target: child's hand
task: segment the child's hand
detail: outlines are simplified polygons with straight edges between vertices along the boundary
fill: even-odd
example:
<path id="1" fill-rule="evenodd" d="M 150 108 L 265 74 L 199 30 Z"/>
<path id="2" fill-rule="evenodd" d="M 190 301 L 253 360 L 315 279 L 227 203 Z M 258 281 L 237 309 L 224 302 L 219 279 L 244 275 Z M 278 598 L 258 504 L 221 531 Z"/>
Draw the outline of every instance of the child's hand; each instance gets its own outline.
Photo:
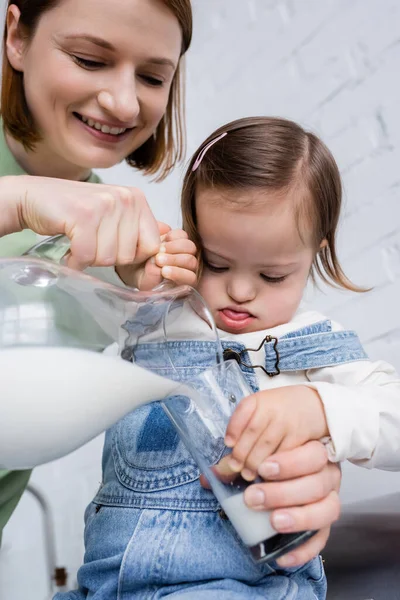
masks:
<path id="1" fill-rule="evenodd" d="M 232 416 L 228 426 L 225 438 L 226 445 L 233 448 L 229 463 L 230 468 L 237 473 L 241 472 L 244 479 L 251 481 L 257 476 L 258 470 L 263 461 L 275 452 L 293 449 L 311 440 L 317 440 L 329 434 L 323 405 L 318 393 L 313 389 L 304 385 L 299 385 L 271 389 L 262 391 L 243 399 L 240 403 Z"/>
<path id="2" fill-rule="evenodd" d="M 196 256 L 197 250 L 195 244 L 191 241 L 183 230 L 178 229 L 171 230 L 161 236 L 161 245 L 158 253 L 153 257 L 147 260 L 136 273 L 137 281 L 137 287 L 141 290 L 150 290 L 157 286 L 164 279 L 170 280 L 179 285 L 194 285 L 196 282 L 196 274 L 198 265 Z"/>
<path id="3" fill-rule="evenodd" d="M 196 257 L 197 253 L 197 249 L 194 243 L 188 239 L 187 233 L 180 229 L 175 229 L 170 231 L 162 237 L 162 244 L 158 253 L 155 258 L 156 265 L 161 268 L 161 274 L 164 279 L 170 280 L 179 285 L 196 285 L 198 262 Z"/>

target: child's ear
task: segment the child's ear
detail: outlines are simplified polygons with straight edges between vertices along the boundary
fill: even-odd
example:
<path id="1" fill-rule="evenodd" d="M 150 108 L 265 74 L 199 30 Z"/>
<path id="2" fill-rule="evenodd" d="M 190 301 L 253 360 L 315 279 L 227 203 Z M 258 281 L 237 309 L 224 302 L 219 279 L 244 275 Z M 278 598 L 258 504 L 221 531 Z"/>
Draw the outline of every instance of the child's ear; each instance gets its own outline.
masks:
<path id="1" fill-rule="evenodd" d="M 326 238 L 324 238 L 321 242 L 319 248 L 319 250 L 323 250 L 322 249 L 327 247 L 328 246 L 328 242 Z"/>
<path id="2" fill-rule="evenodd" d="M 23 59 L 27 41 L 22 33 L 20 23 L 20 10 L 14 3 L 8 7 L 6 22 L 7 26 L 6 51 L 7 57 L 12 67 L 17 71 L 23 72 Z"/>

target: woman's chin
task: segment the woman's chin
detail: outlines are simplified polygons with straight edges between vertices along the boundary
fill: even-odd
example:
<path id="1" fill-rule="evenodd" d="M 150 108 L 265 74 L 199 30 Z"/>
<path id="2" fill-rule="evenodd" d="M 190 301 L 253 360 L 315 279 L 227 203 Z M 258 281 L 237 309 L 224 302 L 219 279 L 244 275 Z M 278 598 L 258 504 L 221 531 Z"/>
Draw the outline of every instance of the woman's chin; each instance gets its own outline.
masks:
<path id="1" fill-rule="evenodd" d="M 126 156 L 117 156 L 116 154 L 108 155 L 107 154 L 101 155 L 98 153 L 93 153 L 92 155 L 80 156 L 75 159 L 74 163 L 77 164 L 83 168 L 90 170 L 95 169 L 107 169 L 112 167 L 118 164 L 124 160 Z"/>

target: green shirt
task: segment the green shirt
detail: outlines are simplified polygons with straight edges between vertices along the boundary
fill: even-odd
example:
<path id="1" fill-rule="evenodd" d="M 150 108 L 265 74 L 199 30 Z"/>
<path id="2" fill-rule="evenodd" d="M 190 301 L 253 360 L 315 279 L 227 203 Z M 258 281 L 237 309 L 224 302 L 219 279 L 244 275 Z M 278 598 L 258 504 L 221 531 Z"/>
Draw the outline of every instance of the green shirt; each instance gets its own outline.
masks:
<path id="1" fill-rule="evenodd" d="M 30 470 L 18 471 L 14 471 L 0 470 L 0 542 L 3 529 L 19 501 L 27 485 L 31 472 Z M 14 256 L 18 256 L 37 243 L 37 234 L 29 230 L 7 235 L 0 239 L 0 257 Z M 7 145 L 1 120 L 0 121 L 0 176 L 13 175 L 27 175 L 15 159 Z M 100 179 L 96 174 L 92 173 L 88 181 L 94 183 L 99 183 Z"/>
<path id="2" fill-rule="evenodd" d="M 28 230 L 7 235 L 0 239 L 0 257 L 19 256 L 31 247 L 36 244 L 38 240 L 35 232 Z M 0 176 L 13 175 L 27 175 L 17 162 L 15 158 L 8 148 L 5 138 L 1 120 L 0 118 Z M 92 183 L 101 183 L 100 179 L 96 174 L 92 173 L 88 181 Z M 1 515 L 0 517 L 0 529 L 1 527 Z"/>

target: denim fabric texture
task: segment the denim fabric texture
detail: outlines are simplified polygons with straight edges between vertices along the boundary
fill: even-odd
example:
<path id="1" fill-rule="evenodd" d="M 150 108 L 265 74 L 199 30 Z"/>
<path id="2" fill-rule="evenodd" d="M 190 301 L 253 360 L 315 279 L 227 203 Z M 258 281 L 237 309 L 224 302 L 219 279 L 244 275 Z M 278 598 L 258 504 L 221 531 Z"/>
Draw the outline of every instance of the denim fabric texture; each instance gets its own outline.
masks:
<path id="1" fill-rule="evenodd" d="M 85 513 L 85 561 L 78 574 L 79 590 L 56 595 L 54 600 L 155 600 L 159 598 L 226 600 L 244 599 L 297 600 L 322 600 L 326 598 L 326 582 L 320 556 L 300 567 L 282 570 L 274 562 L 257 566 L 222 512 L 214 495 L 199 484 L 199 471 L 160 404 L 156 402 L 135 410 L 107 431 L 103 454 L 103 481 L 99 491 Z M 281 371 L 294 371 L 341 364 L 367 358 L 356 335 L 349 331 L 331 332 L 330 321 L 322 321 L 281 337 L 278 341 Z M 160 375 L 185 382 L 215 363 L 215 345 L 212 341 L 170 341 L 163 345 L 144 344 L 134 350 L 135 360 Z M 266 370 L 272 370 L 276 360 L 272 342 L 266 342 Z M 244 367 L 243 371 L 252 389 L 258 391 L 257 378 L 254 370 Z M 233 348 L 251 362 L 245 348 L 239 344 L 223 342 L 225 348 Z M 219 459 L 218 449 L 210 449 L 214 461 Z M 170 359 L 175 367 L 172 372 Z"/>

